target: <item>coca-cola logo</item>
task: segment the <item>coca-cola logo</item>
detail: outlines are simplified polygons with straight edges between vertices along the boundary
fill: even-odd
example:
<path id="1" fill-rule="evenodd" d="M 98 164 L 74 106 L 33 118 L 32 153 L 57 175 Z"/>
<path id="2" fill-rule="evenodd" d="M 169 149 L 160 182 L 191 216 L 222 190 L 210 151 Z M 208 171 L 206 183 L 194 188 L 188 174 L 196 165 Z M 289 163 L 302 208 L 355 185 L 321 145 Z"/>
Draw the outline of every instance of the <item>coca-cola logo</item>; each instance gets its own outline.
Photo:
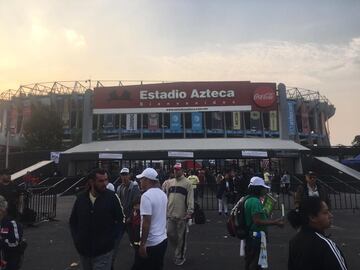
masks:
<path id="1" fill-rule="evenodd" d="M 275 90 L 269 87 L 265 86 L 262 86 L 255 89 L 253 99 L 256 105 L 260 107 L 268 107 L 272 105 L 273 105 L 276 100 L 276 95 Z"/>

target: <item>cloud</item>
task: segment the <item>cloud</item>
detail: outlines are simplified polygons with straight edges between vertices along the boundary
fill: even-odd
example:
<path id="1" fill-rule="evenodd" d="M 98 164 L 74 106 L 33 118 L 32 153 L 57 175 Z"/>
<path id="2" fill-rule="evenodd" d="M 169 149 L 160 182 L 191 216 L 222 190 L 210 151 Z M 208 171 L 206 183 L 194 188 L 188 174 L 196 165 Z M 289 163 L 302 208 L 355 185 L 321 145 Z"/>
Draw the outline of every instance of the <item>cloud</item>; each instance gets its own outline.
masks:
<path id="1" fill-rule="evenodd" d="M 85 46 L 86 44 L 86 42 L 84 36 L 76 32 L 75 30 L 71 29 L 65 29 L 64 32 L 66 38 L 69 43 L 75 47 L 80 48 Z"/>

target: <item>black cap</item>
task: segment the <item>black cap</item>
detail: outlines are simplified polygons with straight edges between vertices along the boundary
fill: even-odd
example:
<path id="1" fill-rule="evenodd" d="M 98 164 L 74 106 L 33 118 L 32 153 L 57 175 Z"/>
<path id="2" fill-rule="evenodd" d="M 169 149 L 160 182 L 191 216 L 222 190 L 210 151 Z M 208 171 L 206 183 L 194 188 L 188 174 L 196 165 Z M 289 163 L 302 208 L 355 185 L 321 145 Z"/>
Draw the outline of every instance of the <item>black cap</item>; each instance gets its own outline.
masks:
<path id="1" fill-rule="evenodd" d="M 307 175 L 310 175 L 308 176 L 312 175 L 316 176 L 316 173 L 313 171 L 309 171 L 308 170 Z"/>

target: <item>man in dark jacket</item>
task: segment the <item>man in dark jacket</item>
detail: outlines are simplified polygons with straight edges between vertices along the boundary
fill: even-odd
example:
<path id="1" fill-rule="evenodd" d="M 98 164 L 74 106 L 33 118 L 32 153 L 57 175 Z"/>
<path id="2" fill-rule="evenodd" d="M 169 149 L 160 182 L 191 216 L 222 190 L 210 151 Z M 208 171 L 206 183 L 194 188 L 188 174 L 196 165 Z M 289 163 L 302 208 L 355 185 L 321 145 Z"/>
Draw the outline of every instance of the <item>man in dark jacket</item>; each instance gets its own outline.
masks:
<path id="1" fill-rule="evenodd" d="M 110 270 L 114 246 L 114 241 L 124 225 L 124 216 L 120 202 L 116 194 L 111 191 L 106 189 L 107 179 L 107 174 L 105 170 L 99 168 L 92 170 L 88 176 L 89 189 L 77 197 L 70 218 L 70 226 L 73 240 L 76 248 L 79 253 L 83 270 L 93 270 L 95 269 Z"/>
<path id="2" fill-rule="evenodd" d="M 21 194 L 21 190 L 15 183 L 11 181 L 11 175 L 9 171 L 10 170 L 5 169 L 0 172 L 0 195 L 4 196 L 8 204 L 8 216 L 12 219 L 18 219 L 19 217 L 19 213 L 18 209 L 19 203 L 19 199 Z"/>
<path id="3" fill-rule="evenodd" d="M 331 204 L 328 192 L 327 193 L 326 189 L 317 184 L 317 177 L 315 173 L 311 171 L 309 171 L 305 176 L 305 180 L 306 180 L 304 185 L 299 186 L 295 194 L 294 199 L 295 208 L 298 208 L 302 200 L 309 197 L 318 197 L 326 203 L 329 209 L 331 209 Z"/>

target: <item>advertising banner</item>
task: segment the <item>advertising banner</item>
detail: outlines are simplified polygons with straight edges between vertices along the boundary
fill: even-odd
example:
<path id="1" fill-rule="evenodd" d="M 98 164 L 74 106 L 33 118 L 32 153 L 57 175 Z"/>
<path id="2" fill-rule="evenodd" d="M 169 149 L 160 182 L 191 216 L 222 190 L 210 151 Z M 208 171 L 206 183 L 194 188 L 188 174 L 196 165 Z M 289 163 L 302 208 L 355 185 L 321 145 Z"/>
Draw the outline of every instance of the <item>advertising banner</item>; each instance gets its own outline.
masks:
<path id="1" fill-rule="evenodd" d="M 94 114 L 113 113 L 136 113 L 183 112 L 218 111 L 267 111 L 276 109 L 277 105 L 276 83 L 253 83 L 246 81 L 230 82 L 183 82 L 169 83 L 147 84 L 125 86 L 107 87 L 98 87 L 94 89 Z"/>
<path id="2" fill-rule="evenodd" d="M 288 125 L 289 135 L 295 135 L 297 131 L 296 120 L 296 116 L 295 109 L 296 101 L 288 101 Z"/>
<path id="3" fill-rule="evenodd" d="M 137 130 L 137 114 L 126 114 L 126 130 L 133 131 Z"/>
<path id="4" fill-rule="evenodd" d="M 179 131 L 177 132 L 181 131 L 181 113 L 175 112 L 177 113 L 173 112 L 175 113 L 170 113 L 170 130 L 175 131 Z"/>
<path id="5" fill-rule="evenodd" d="M 223 121 L 222 112 L 212 112 L 211 115 L 211 129 L 223 129 Z"/>
<path id="6" fill-rule="evenodd" d="M 306 104 L 302 104 L 301 107 L 301 119 L 302 129 L 302 133 L 307 134 L 311 133 L 310 132 L 309 114 L 309 110 L 307 105 Z"/>
<path id="7" fill-rule="evenodd" d="M 18 113 L 17 108 L 14 104 L 11 106 L 10 117 L 10 134 L 16 134 L 17 132 L 17 123 Z"/>
<path id="8" fill-rule="evenodd" d="M 28 121 L 26 120 L 30 119 L 31 115 L 31 101 L 29 100 L 24 100 L 23 105 L 23 122 Z"/>
<path id="9" fill-rule="evenodd" d="M 240 130 L 241 128 L 241 113 L 239 112 L 233 112 L 232 114 L 233 130 Z"/>
<path id="10" fill-rule="evenodd" d="M 251 111 L 250 114 L 250 128 L 253 130 L 261 130 L 261 121 L 260 112 L 258 111 Z"/>
<path id="11" fill-rule="evenodd" d="M 105 114 L 104 117 L 104 121 L 103 128 L 106 129 L 110 129 L 114 128 L 114 122 L 115 118 L 113 114 Z"/>
<path id="12" fill-rule="evenodd" d="M 192 130 L 195 131 L 201 131 L 203 130 L 202 119 L 202 113 L 200 112 L 193 112 L 191 113 L 192 121 Z"/>
<path id="13" fill-rule="evenodd" d="M 326 125 L 326 121 L 324 112 L 321 112 L 320 115 L 320 119 L 321 129 L 322 135 L 326 135 L 327 133 Z"/>
<path id="14" fill-rule="evenodd" d="M 158 130 L 159 128 L 159 114 L 157 113 L 152 113 L 148 114 L 148 129 L 152 131 Z"/>
<path id="15" fill-rule="evenodd" d="M 69 128 L 70 126 L 70 102 L 68 98 L 64 98 L 63 109 L 62 114 L 63 128 Z"/>
<path id="16" fill-rule="evenodd" d="M 270 127 L 270 131 L 278 131 L 278 126 L 277 115 L 277 111 L 270 111 L 269 113 Z"/>

